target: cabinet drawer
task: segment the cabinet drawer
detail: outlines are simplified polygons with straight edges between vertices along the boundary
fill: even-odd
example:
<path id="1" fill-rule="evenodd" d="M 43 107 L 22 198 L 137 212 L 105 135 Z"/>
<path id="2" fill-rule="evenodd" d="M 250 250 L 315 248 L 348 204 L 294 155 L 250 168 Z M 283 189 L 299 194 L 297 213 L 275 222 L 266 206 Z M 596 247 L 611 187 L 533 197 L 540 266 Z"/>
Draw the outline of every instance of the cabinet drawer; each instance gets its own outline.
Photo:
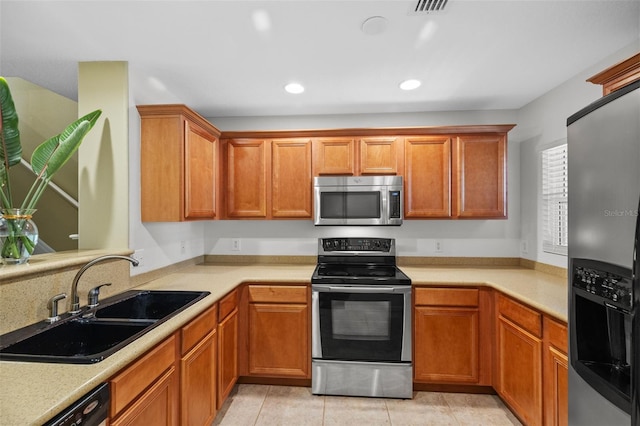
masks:
<path id="1" fill-rule="evenodd" d="M 478 306 L 479 300 L 479 293 L 478 289 L 446 288 L 431 288 L 422 287 L 418 288 L 415 288 L 415 305 L 448 306 Z"/>
<path id="2" fill-rule="evenodd" d="M 545 316 L 543 319 L 543 325 L 544 339 L 551 345 L 558 349 L 566 355 L 568 353 L 568 349 L 567 326 L 562 323 L 552 319 Z"/>
<path id="3" fill-rule="evenodd" d="M 238 305 L 238 291 L 234 289 L 234 290 L 229 293 L 220 300 L 218 304 L 218 322 L 220 322 L 230 314 Z"/>
<path id="4" fill-rule="evenodd" d="M 154 383 L 150 389 L 142 394 L 129 408 L 125 410 L 116 418 L 111 420 L 110 426 L 163 425 L 178 425 L 178 403 L 177 399 L 179 391 L 177 386 L 178 378 L 178 372 L 175 367 L 171 367 L 166 373 Z"/>
<path id="5" fill-rule="evenodd" d="M 184 355 L 190 350 L 212 330 L 217 326 L 217 305 L 214 305 L 181 329 L 181 354 Z"/>
<path id="6" fill-rule="evenodd" d="M 540 339 L 542 336 L 542 315 L 536 311 L 509 298 L 498 293 L 498 310 L 499 314 L 509 319 L 534 335 Z"/>
<path id="7" fill-rule="evenodd" d="M 292 286 L 278 285 L 249 285 L 249 302 L 278 303 L 307 303 L 307 286 L 291 285 Z"/>
<path id="8" fill-rule="evenodd" d="M 176 340 L 175 335 L 167 339 L 123 371 L 116 376 L 111 381 L 111 417 L 113 418 L 139 395 L 146 389 L 168 369 L 173 366 L 176 360 Z"/>

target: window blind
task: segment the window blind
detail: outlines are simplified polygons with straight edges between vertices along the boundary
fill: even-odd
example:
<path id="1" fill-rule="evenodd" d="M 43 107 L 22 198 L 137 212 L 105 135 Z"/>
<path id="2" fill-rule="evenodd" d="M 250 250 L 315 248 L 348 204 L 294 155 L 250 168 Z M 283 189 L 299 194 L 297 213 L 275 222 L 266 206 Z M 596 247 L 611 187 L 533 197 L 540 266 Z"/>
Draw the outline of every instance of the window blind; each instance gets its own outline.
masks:
<path id="1" fill-rule="evenodd" d="M 567 143 L 559 146 L 542 151 L 542 208 L 543 230 L 543 251 L 567 256 L 568 236 L 568 186 L 567 153 Z"/>

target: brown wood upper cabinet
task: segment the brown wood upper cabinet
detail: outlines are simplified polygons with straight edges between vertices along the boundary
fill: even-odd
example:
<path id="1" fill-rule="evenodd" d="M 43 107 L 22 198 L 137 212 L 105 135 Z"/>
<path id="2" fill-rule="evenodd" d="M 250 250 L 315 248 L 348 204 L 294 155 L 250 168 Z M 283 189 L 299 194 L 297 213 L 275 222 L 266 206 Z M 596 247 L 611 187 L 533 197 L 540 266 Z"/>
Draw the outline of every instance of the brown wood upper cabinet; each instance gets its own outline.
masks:
<path id="1" fill-rule="evenodd" d="M 398 161 L 401 157 L 401 138 L 394 136 L 372 136 L 368 137 L 345 137 L 315 138 L 313 144 L 314 176 L 327 175 L 397 175 L 400 168 Z"/>
<path id="2" fill-rule="evenodd" d="M 318 138 L 313 140 L 313 176 L 326 175 L 356 175 L 355 146 L 356 139 L 352 137 L 332 137 L 330 138 Z"/>
<path id="3" fill-rule="evenodd" d="M 230 218 L 267 218 L 267 185 L 270 155 L 268 147 L 269 141 L 262 139 L 232 139 L 224 142 L 226 153 L 226 215 Z"/>
<path id="4" fill-rule="evenodd" d="M 437 136 L 418 136 L 405 138 L 405 172 L 404 176 L 405 206 L 405 218 L 451 217 L 451 136 L 445 135 Z"/>
<path id="5" fill-rule="evenodd" d="M 313 216 L 312 177 L 324 175 L 403 175 L 405 188 L 405 217 L 409 219 L 440 218 L 506 218 L 506 172 L 507 133 L 514 125 L 480 125 L 474 126 L 427 127 L 404 128 L 225 132 L 221 137 L 224 163 L 226 217 L 233 219 L 248 218 L 259 219 L 308 219 Z"/>
<path id="6" fill-rule="evenodd" d="M 455 148 L 453 158 L 453 180 L 454 196 L 452 197 L 453 211 L 454 216 L 461 218 L 506 218 L 506 135 L 465 135 L 456 137 Z"/>
<path id="7" fill-rule="evenodd" d="M 405 214 L 405 218 L 506 218 L 506 134 L 444 135 L 429 136 L 408 136 L 404 138 Z"/>
<path id="8" fill-rule="evenodd" d="M 614 65 L 602 71 L 588 79 L 589 82 L 602 85 L 603 91 L 603 96 L 620 89 L 640 79 L 640 53 L 638 53 L 629 58 Z"/>
<path id="9" fill-rule="evenodd" d="M 397 175 L 400 169 L 398 161 L 402 156 L 400 151 L 402 147 L 401 138 L 397 137 L 367 137 L 359 139 L 360 151 L 360 174 L 365 175 Z"/>
<path id="10" fill-rule="evenodd" d="M 312 218 L 312 182 L 311 178 L 312 166 L 312 145 L 311 140 L 303 138 L 293 138 L 291 139 L 278 139 L 271 142 L 272 167 L 271 174 L 271 217 L 276 218 Z"/>
<path id="11" fill-rule="evenodd" d="M 139 105 L 137 108 L 141 117 L 141 214 L 143 222 L 165 222 L 201 219 L 212 219 L 216 217 L 216 197 L 218 165 L 217 159 L 219 131 L 202 117 L 184 105 Z"/>
<path id="12" fill-rule="evenodd" d="M 310 218 L 312 202 L 311 165 L 311 140 L 302 138 L 266 139 L 231 139 L 222 141 L 226 154 L 226 217 L 233 218 L 269 219 L 276 218 Z"/>

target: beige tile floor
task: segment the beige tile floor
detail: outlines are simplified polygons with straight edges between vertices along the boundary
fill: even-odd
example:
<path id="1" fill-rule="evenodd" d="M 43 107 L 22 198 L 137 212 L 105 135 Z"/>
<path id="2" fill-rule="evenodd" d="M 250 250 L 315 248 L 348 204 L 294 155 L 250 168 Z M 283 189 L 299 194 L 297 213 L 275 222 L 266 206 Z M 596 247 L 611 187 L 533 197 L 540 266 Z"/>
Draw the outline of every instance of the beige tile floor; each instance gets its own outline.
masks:
<path id="1" fill-rule="evenodd" d="M 281 386 L 253 385 L 243 384 L 236 387 L 221 409 L 213 425 L 219 426 L 272 425 L 346 425 L 350 426 L 405 425 L 448 425 L 509 426 L 521 424 L 495 395 L 484 395 L 428 392 L 415 392 L 413 400 L 328 396 L 312 396 L 310 388 Z"/>

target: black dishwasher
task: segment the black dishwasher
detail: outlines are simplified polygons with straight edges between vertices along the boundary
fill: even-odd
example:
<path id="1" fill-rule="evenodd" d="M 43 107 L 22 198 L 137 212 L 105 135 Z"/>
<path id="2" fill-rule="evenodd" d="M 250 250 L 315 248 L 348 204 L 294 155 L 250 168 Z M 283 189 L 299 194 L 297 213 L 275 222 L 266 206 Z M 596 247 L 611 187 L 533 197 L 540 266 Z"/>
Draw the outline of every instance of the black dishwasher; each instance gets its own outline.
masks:
<path id="1" fill-rule="evenodd" d="M 110 398 L 109 387 L 108 383 L 103 383 L 95 388 L 78 400 L 64 410 L 54 418 L 47 422 L 44 426 L 106 426 L 108 417 Z"/>

